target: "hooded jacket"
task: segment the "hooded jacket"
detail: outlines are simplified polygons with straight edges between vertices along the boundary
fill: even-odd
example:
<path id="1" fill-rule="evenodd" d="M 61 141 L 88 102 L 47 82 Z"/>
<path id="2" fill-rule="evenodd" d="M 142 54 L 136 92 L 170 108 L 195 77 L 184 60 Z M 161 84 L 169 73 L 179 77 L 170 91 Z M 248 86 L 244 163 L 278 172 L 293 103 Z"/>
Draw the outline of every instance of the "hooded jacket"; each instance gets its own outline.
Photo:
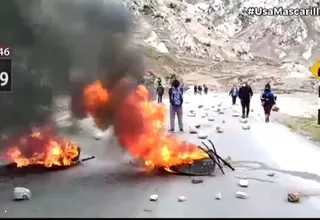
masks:
<path id="1" fill-rule="evenodd" d="M 275 93 L 269 88 L 265 88 L 263 92 L 260 97 L 261 100 L 264 104 L 273 105 L 275 104 L 277 97 Z"/>

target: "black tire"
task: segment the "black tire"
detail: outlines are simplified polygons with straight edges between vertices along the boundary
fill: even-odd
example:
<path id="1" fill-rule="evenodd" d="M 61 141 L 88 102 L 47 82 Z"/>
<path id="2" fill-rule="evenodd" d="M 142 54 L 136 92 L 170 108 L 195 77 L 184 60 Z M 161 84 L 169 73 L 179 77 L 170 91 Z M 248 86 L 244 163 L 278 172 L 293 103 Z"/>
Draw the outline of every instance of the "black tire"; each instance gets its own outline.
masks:
<path id="1" fill-rule="evenodd" d="M 171 169 L 178 174 L 194 176 L 206 176 L 211 175 L 214 173 L 216 166 L 216 162 L 210 159 L 202 159 L 200 160 L 195 161 L 191 164 L 183 165 L 179 165 L 171 167 L 169 168 Z"/>

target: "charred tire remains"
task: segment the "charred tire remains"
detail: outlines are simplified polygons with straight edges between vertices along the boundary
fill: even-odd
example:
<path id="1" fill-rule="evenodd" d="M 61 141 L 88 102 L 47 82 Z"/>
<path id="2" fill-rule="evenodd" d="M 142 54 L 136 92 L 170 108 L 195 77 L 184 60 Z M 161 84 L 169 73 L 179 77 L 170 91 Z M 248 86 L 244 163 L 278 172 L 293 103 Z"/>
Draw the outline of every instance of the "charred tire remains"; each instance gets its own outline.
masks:
<path id="1" fill-rule="evenodd" d="M 218 154 L 214 145 L 212 141 L 208 140 L 211 146 L 211 149 L 206 143 L 202 142 L 202 143 L 204 147 L 198 146 L 201 150 L 203 150 L 207 154 L 209 158 L 199 159 L 201 160 L 195 160 L 192 164 L 188 164 L 172 166 L 170 167 L 170 171 L 175 174 L 187 175 L 198 176 L 208 176 L 213 175 L 214 172 L 217 164 L 222 173 L 225 174 L 223 167 L 223 165 L 227 166 L 229 168 L 233 171 L 235 170 L 231 165 L 231 164 L 226 161 L 219 155 Z"/>
<path id="2" fill-rule="evenodd" d="M 11 163 L 0 167 L 0 175 L 4 176 L 21 175 L 34 174 L 38 174 L 48 172 L 52 172 L 56 171 L 63 170 L 76 166 L 84 162 L 96 158 L 93 156 L 82 159 L 80 159 L 81 150 L 79 146 L 78 150 L 78 154 L 74 159 L 73 157 L 72 162 L 71 164 L 67 166 L 63 166 L 53 165 L 50 167 L 46 167 L 41 164 L 32 164 L 27 166 L 21 167 L 17 167 L 17 163 Z"/>
<path id="3" fill-rule="evenodd" d="M 177 174 L 187 175 L 194 176 L 208 176 L 213 174 L 216 166 L 216 164 L 213 160 L 209 159 L 200 159 L 202 160 L 197 160 L 195 161 L 191 164 L 183 165 L 179 165 L 170 167 L 170 171 L 171 170 Z"/>

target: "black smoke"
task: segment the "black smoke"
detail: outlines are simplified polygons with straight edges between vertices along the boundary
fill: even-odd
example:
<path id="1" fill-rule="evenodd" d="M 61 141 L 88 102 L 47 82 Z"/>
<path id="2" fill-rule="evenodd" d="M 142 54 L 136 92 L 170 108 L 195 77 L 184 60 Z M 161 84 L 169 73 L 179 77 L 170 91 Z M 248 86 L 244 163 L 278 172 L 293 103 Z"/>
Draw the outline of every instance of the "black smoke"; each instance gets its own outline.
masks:
<path id="1" fill-rule="evenodd" d="M 134 48 L 132 42 L 132 34 L 134 27 L 132 15 L 121 4 L 97 0 L 55 0 L 1 0 L 0 5 L 0 42 L 5 45 L 10 45 L 14 51 L 13 61 L 14 65 L 14 88 L 12 93 L 0 94 L 0 111 L 1 115 L 0 126 L 0 133 L 26 129 L 33 125 L 43 124 L 51 119 L 53 99 L 57 95 L 71 95 L 75 100 L 80 99 L 75 108 L 81 108 L 81 91 L 84 85 L 97 79 L 102 79 L 105 86 L 110 89 L 123 77 L 128 76 L 135 82 L 140 82 L 144 71 L 141 53 Z"/>

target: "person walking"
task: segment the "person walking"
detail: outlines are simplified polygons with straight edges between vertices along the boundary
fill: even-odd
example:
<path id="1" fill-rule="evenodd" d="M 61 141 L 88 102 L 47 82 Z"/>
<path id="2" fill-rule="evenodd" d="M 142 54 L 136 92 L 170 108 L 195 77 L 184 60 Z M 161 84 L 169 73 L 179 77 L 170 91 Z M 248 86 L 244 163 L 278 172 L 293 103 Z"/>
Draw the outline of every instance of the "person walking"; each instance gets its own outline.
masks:
<path id="1" fill-rule="evenodd" d="M 205 96 L 207 93 L 208 95 L 208 86 L 207 88 L 206 84 L 203 85 L 204 91 Z"/>
<path id="2" fill-rule="evenodd" d="M 235 105 L 236 104 L 236 100 L 238 96 L 239 92 L 239 91 L 236 85 L 234 85 L 231 89 L 229 93 L 229 97 L 230 95 L 232 99 L 232 105 Z"/>
<path id="3" fill-rule="evenodd" d="M 157 93 L 157 99 L 158 103 L 162 103 L 162 99 L 164 92 L 164 88 L 161 83 L 162 82 L 158 82 Z"/>
<path id="4" fill-rule="evenodd" d="M 201 85 L 198 85 L 198 92 L 201 96 L 202 94 L 202 89 Z"/>
<path id="5" fill-rule="evenodd" d="M 198 89 L 197 85 L 194 85 L 194 93 L 196 96 L 197 92 L 197 87 Z"/>
<path id="6" fill-rule="evenodd" d="M 267 124 L 270 120 L 270 117 L 271 111 L 273 107 L 276 103 L 277 97 L 275 93 L 271 90 L 271 87 L 269 83 L 267 83 L 263 92 L 260 97 L 262 107 L 263 107 L 265 115 L 265 121 Z"/>
<path id="7" fill-rule="evenodd" d="M 183 91 L 181 87 L 180 88 L 180 83 L 177 79 L 172 82 L 172 86 L 169 90 L 170 110 L 170 129 L 169 131 L 173 132 L 175 129 L 175 115 L 177 115 L 179 128 L 182 133 L 183 130 L 183 123 L 182 119 L 183 115 L 182 107 L 183 103 Z"/>
<path id="8" fill-rule="evenodd" d="M 250 110 L 250 105 L 251 97 L 253 96 L 253 92 L 251 87 L 246 83 L 243 83 L 242 87 L 240 87 L 239 92 L 239 98 L 241 103 L 242 111 L 242 118 L 248 118 Z"/>

